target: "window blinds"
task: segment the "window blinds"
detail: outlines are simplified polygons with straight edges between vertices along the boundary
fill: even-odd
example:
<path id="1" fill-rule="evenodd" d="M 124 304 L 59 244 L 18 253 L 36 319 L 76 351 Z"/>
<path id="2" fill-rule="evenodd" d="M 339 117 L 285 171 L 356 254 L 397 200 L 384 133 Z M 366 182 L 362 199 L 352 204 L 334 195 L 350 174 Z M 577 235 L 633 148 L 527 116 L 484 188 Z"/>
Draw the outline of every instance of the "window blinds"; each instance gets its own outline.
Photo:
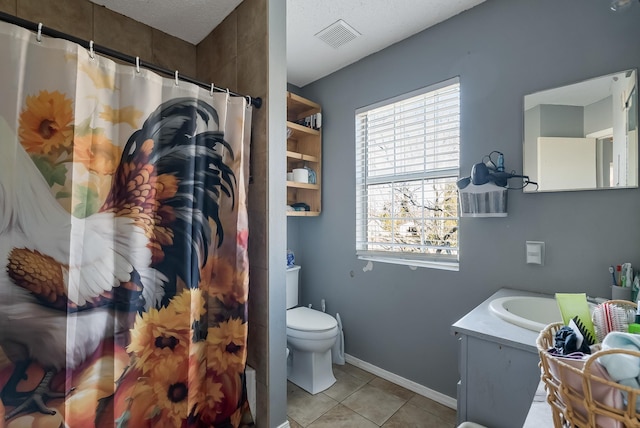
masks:
<path id="1" fill-rule="evenodd" d="M 459 174 L 460 90 L 458 78 L 362 109 L 356 111 L 356 162 L 357 204 L 356 221 L 357 227 L 356 248 L 359 255 L 366 253 L 408 258 L 432 257 L 457 258 L 458 246 L 457 234 L 458 222 L 456 180 Z"/>

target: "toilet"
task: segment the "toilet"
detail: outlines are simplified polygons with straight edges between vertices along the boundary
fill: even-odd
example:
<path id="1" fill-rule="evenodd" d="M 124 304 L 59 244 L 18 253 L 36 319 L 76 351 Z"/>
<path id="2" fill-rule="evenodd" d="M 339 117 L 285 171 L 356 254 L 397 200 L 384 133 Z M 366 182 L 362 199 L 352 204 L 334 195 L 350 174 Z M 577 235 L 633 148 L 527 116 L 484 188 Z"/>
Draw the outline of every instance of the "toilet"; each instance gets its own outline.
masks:
<path id="1" fill-rule="evenodd" d="M 329 314 L 309 308 L 298 306 L 298 290 L 300 266 L 295 265 L 287 268 L 286 281 L 286 302 L 287 306 L 286 323 L 287 347 L 289 351 L 287 359 L 287 379 L 308 392 L 314 394 L 324 391 L 336 382 L 332 369 L 332 350 L 340 333 L 337 320 Z"/>

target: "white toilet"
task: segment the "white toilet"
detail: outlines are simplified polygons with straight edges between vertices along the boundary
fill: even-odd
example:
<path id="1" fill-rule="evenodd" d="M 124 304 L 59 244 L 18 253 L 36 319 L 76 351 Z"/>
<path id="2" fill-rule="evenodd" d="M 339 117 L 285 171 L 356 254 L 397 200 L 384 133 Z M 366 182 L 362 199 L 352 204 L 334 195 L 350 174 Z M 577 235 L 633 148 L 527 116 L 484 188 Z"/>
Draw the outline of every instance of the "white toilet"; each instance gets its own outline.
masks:
<path id="1" fill-rule="evenodd" d="M 290 352 L 287 361 L 287 379 L 312 394 L 318 393 L 328 388 L 336 382 L 332 369 L 332 348 L 336 342 L 340 332 L 335 318 L 326 313 L 305 307 L 298 307 L 298 283 L 300 266 L 287 267 L 286 286 L 286 300 L 287 306 L 286 323 L 287 345 Z"/>

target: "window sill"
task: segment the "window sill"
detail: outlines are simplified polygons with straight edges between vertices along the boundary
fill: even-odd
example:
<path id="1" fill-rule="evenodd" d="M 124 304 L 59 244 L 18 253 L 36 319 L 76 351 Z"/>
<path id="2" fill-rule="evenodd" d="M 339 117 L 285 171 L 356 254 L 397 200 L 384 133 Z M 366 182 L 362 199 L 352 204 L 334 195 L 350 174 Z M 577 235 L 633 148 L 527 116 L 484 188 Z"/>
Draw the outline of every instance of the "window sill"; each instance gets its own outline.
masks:
<path id="1" fill-rule="evenodd" d="M 388 257 L 376 255 L 357 255 L 358 259 L 367 261 L 403 265 L 409 266 L 410 268 L 414 269 L 418 267 L 451 271 L 459 271 L 459 261 L 437 261 L 431 260 L 409 259 L 394 257 Z"/>

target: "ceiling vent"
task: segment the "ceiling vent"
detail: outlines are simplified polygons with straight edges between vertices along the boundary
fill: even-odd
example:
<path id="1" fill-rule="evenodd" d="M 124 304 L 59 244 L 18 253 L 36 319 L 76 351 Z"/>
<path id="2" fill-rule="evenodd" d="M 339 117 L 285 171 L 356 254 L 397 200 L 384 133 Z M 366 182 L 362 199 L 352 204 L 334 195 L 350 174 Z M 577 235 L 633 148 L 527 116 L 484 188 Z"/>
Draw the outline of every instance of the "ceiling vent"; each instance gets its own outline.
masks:
<path id="1" fill-rule="evenodd" d="M 361 34 L 341 19 L 334 23 L 314 35 L 327 44 L 335 49 L 337 49 L 347 43 L 360 36 Z"/>

